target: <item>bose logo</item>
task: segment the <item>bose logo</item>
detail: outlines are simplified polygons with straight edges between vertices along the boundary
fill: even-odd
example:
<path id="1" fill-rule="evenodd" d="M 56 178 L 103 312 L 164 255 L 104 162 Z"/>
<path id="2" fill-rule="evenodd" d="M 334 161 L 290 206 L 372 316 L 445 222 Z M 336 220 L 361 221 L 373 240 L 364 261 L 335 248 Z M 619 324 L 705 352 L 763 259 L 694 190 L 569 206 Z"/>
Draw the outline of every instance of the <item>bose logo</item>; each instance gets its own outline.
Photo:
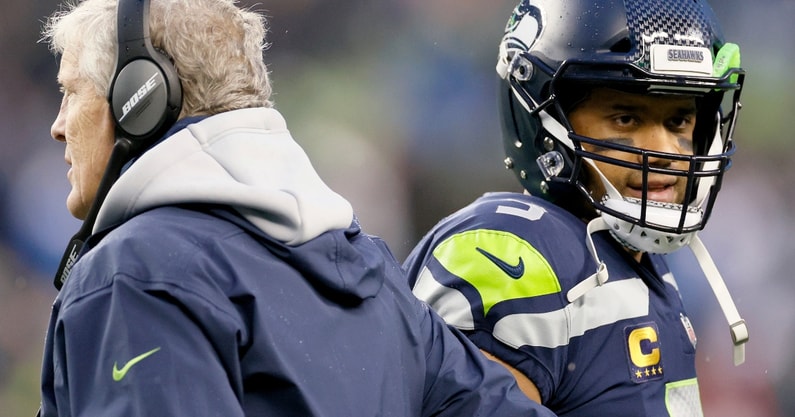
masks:
<path id="1" fill-rule="evenodd" d="M 82 245 L 72 245 L 71 248 L 70 253 L 66 262 L 63 270 L 59 278 L 61 286 L 63 285 L 67 279 L 71 272 L 71 270 L 75 263 L 78 259 L 79 251 Z"/>
<path id="2" fill-rule="evenodd" d="M 156 78 L 158 74 L 155 73 L 139 88 L 137 92 L 132 95 L 125 103 L 122 108 L 122 115 L 119 121 L 121 122 L 140 102 L 144 98 L 155 88 L 157 87 Z"/>

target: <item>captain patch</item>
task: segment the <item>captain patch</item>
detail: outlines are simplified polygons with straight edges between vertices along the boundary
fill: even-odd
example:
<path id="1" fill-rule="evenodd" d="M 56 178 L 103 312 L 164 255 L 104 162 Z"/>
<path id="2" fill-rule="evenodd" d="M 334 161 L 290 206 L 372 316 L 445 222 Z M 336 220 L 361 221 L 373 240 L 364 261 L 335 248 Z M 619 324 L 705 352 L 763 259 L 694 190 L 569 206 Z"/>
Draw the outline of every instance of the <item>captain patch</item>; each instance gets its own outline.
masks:
<path id="1" fill-rule="evenodd" d="M 649 381 L 663 378 L 664 369 L 662 361 L 661 346 L 658 335 L 659 331 L 656 323 L 651 322 L 625 327 L 624 332 L 626 344 L 630 377 L 634 383 L 643 383 Z"/>

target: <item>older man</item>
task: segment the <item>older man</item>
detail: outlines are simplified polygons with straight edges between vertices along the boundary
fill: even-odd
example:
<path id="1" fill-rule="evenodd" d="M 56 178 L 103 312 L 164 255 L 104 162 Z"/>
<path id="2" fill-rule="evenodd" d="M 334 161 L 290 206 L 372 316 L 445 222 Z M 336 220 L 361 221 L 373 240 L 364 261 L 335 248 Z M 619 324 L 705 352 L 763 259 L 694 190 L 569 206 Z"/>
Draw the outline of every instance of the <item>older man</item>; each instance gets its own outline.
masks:
<path id="1" fill-rule="evenodd" d="M 323 184 L 270 101 L 271 87 L 262 57 L 264 24 L 262 16 L 237 7 L 233 0 L 152 0 L 86 0 L 50 17 L 43 33 L 62 63 L 57 77 L 64 93 L 60 111 L 52 127 L 52 137 L 66 144 L 65 157 L 72 189 L 66 201 L 70 213 L 86 222 L 67 250 L 55 283 L 62 288 L 54 304 L 46 344 L 42 380 L 42 416 L 387 416 L 528 416 L 552 416 L 550 412 L 525 399 L 506 370 L 483 359 L 475 347 L 410 294 L 401 269 L 381 240 L 362 233 L 348 202 Z"/>

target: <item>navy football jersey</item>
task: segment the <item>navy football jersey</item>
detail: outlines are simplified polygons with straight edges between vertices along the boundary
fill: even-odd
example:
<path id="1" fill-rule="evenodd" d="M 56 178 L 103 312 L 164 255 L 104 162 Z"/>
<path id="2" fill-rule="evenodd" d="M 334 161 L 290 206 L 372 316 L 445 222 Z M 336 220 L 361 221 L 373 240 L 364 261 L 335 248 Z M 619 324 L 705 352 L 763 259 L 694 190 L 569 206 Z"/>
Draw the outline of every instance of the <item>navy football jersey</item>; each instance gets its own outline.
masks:
<path id="1" fill-rule="evenodd" d="M 539 389 L 543 403 L 561 416 L 689 416 L 702 416 L 695 366 L 695 334 L 685 312 L 674 278 L 660 255 L 645 254 L 640 264 L 605 231 L 592 235 L 598 257 L 606 264 L 609 275 L 608 282 L 569 302 L 567 291 L 596 272 L 597 264 L 586 244 L 586 224 L 565 210 L 540 198 L 514 193 L 489 193 L 442 221 L 428 233 L 408 257 L 405 264 L 414 293 L 427 302 L 450 324 L 465 332 L 478 347 L 493 354 L 530 378 Z"/>

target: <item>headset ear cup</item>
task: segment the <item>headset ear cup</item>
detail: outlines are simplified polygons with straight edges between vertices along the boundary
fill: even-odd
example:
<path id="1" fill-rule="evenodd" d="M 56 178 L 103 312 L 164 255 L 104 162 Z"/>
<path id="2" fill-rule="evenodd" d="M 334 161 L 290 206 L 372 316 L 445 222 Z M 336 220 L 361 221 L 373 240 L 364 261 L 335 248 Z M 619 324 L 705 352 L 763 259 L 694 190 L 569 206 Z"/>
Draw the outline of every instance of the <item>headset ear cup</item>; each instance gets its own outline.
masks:
<path id="1" fill-rule="evenodd" d="M 178 119 L 182 106 L 182 91 L 180 81 L 176 70 L 170 59 L 162 52 L 154 48 L 150 41 L 148 20 L 149 2 L 145 0 L 119 0 L 118 9 L 118 52 L 116 69 L 110 88 L 108 98 L 116 127 L 117 135 L 131 140 L 136 150 L 143 150 L 162 137 Z"/>
<path id="2" fill-rule="evenodd" d="M 168 61 L 166 70 L 151 59 L 139 58 L 126 63 L 118 72 L 110 90 L 110 101 L 113 114 L 119 134 L 136 142 L 143 142 L 139 146 L 145 146 L 158 139 L 176 122 L 181 108 L 182 97 L 180 84 L 176 74 L 170 74 L 168 70 L 175 72 Z"/>

